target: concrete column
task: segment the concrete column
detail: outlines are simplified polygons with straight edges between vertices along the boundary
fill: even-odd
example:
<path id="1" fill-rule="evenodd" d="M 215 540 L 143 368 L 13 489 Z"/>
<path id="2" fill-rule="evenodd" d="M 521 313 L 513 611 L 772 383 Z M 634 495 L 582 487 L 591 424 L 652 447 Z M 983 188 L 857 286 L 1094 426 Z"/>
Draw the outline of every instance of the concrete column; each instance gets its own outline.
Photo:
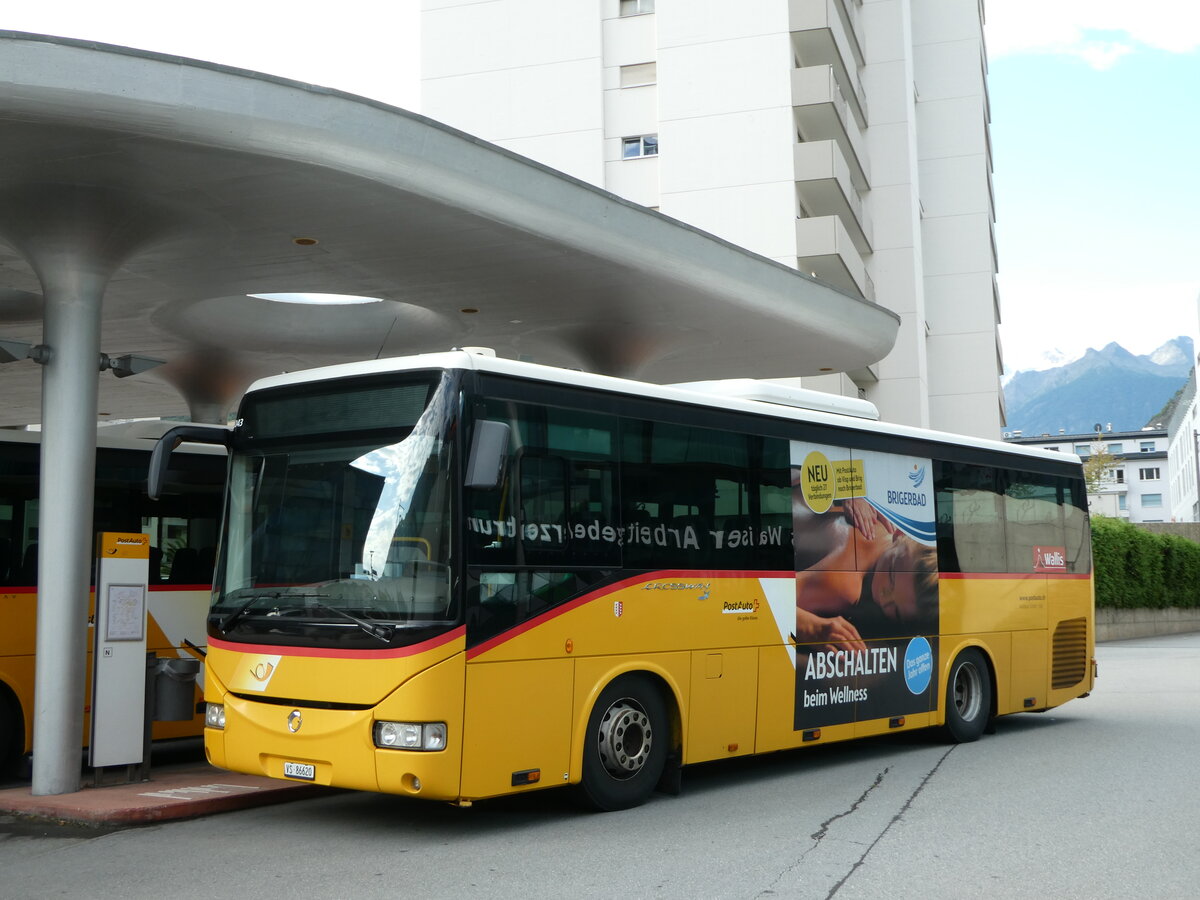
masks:
<path id="1" fill-rule="evenodd" d="M 50 350 L 43 376 L 36 665 L 32 793 L 38 795 L 67 793 L 79 790 L 80 782 L 90 564 L 91 560 L 101 302 L 108 276 L 69 264 L 44 271 L 44 343 Z"/>
<path id="2" fill-rule="evenodd" d="M 81 781 L 88 603 L 93 542 L 95 451 L 102 301 L 110 276 L 137 251 L 171 233 L 171 220 L 137 195 L 73 184 L 29 184 L 0 198 L 6 212 L 5 235 L 25 257 L 40 279 L 44 300 L 42 430 L 38 548 L 38 593 L 33 742 L 33 795 L 69 793 L 79 789 Z"/>

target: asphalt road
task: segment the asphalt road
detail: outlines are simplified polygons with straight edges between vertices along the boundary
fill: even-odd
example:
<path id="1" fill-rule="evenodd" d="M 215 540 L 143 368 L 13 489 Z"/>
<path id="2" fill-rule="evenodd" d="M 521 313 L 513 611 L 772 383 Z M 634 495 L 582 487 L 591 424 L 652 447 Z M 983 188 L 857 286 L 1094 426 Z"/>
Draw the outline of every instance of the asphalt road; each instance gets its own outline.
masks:
<path id="1" fill-rule="evenodd" d="M 164 825 L 107 833 L 0 823 L 0 898 L 118 896 L 134 898 L 389 897 L 905 898 L 1194 897 L 1200 889 L 1200 788 L 1196 748 L 1200 741 L 1200 634 L 1106 644 L 1099 647 L 1100 678 L 1093 696 L 1045 714 L 1002 719 L 996 733 L 975 744 L 950 747 L 926 735 L 909 735 L 685 769 L 682 797 L 657 796 L 640 810 L 606 814 L 580 813 L 560 791 L 484 803 L 467 810 L 377 795 L 349 793 Z"/>

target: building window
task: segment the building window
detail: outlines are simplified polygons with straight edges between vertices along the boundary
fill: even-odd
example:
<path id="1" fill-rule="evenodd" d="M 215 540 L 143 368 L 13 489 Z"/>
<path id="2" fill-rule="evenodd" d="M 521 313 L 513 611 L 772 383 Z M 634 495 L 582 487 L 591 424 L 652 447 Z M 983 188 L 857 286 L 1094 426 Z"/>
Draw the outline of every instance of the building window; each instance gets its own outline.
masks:
<path id="1" fill-rule="evenodd" d="M 1141 498 L 1141 504 L 1143 508 L 1161 508 L 1163 504 L 1161 492 L 1152 494 L 1143 494 Z"/>
<path id="2" fill-rule="evenodd" d="M 653 156 L 658 155 L 658 135 L 643 135 L 634 137 L 627 137 L 622 139 L 622 159 L 628 159 Z"/>
<path id="3" fill-rule="evenodd" d="M 1114 470 L 1114 475 L 1116 483 L 1121 484 L 1125 483 L 1125 472 L 1123 468 Z"/>
<path id="4" fill-rule="evenodd" d="M 1128 508 L 1127 497 L 1125 494 L 1120 494 L 1118 498 L 1118 506 L 1120 511 L 1127 511 Z"/>
<path id="5" fill-rule="evenodd" d="M 620 66 L 620 88 L 628 88 L 656 84 L 656 62 L 649 62 L 639 64 Z"/>
<path id="6" fill-rule="evenodd" d="M 1149 468 L 1139 468 L 1139 479 L 1144 481 L 1147 480 L 1158 480 L 1160 477 L 1160 467 L 1153 467 Z"/>
<path id="7" fill-rule="evenodd" d="M 1110 453 L 1114 455 L 1118 455 L 1123 453 L 1123 444 L 1119 442 L 1115 442 L 1108 445 L 1108 449 Z"/>
<path id="8" fill-rule="evenodd" d="M 1086 457 L 1090 455 L 1090 445 L 1086 444 L 1078 444 L 1074 446 L 1074 453 L 1081 457 Z"/>
<path id="9" fill-rule="evenodd" d="M 620 0 L 619 13 L 620 17 L 639 15 L 655 12 L 655 4 L 654 0 Z"/>
<path id="10" fill-rule="evenodd" d="M 1155 441 L 1141 441 L 1139 444 L 1139 452 L 1154 452 L 1155 448 Z"/>

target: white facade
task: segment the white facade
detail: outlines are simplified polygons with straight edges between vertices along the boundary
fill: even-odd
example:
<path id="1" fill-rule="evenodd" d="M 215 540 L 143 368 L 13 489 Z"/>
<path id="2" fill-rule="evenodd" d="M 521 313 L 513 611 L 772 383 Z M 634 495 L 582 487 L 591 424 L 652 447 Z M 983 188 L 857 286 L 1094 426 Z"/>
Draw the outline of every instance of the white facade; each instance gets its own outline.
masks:
<path id="1" fill-rule="evenodd" d="M 1171 492 L 1172 496 L 1172 522 L 1200 522 L 1200 403 L 1197 394 L 1197 357 L 1192 360 L 1192 370 L 1168 424 Z M 1196 352 L 1200 355 L 1200 296 L 1196 302 L 1197 317 L 1192 323 L 1190 334 Z"/>
<path id="2" fill-rule="evenodd" d="M 707 0 L 489 0 L 422 0 L 422 112 L 884 305 L 903 317 L 895 350 L 870 369 L 804 380 L 805 386 L 865 396 L 891 421 L 992 438 L 1003 426 L 987 97 L 981 0 L 743 0 L 735 5 Z"/>
<path id="3" fill-rule="evenodd" d="M 1174 415 L 1168 426 L 1169 439 L 1168 464 L 1172 502 L 1171 521 L 1180 522 L 1200 522 L 1200 493 L 1197 476 L 1200 471 L 1200 407 L 1197 403 L 1196 386 L 1196 372 L 1194 367 Z"/>
<path id="4" fill-rule="evenodd" d="M 1103 448 L 1114 458 L 1114 463 L 1108 471 L 1099 491 L 1088 495 L 1089 508 L 1092 513 L 1126 520 L 1132 523 L 1177 521 L 1173 516 L 1170 445 L 1167 429 L 1159 427 L 1130 431 L 1050 435 L 1005 438 L 1010 442 L 1055 451 L 1073 453 L 1085 458 Z"/>

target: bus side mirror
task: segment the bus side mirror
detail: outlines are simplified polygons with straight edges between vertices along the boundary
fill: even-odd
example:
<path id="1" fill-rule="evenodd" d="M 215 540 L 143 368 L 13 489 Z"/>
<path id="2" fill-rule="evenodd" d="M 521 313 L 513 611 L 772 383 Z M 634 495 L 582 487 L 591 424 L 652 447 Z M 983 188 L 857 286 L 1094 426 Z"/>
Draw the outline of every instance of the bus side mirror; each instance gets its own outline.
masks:
<path id="1" fill-rule="evenodd" d="M 464 487 L 494 490 L 500 483 L 502 470 L 507 456 L 510 428 L 507 423 L 488 420 L 476 420 L 467 465 Z"/>
<path id="2" fill-rule="evenodd" d="M 231 433 L 228 429 L 209 426 L 185 424 L 173 427 L 162 435 L 157 442 L 152 452 L 147 479 L 147 496 L 152 500 L 158 500 L 161 496 L 168 468 L 170 453 L 185 441 L 217 445 L 229 448 Z"/>

